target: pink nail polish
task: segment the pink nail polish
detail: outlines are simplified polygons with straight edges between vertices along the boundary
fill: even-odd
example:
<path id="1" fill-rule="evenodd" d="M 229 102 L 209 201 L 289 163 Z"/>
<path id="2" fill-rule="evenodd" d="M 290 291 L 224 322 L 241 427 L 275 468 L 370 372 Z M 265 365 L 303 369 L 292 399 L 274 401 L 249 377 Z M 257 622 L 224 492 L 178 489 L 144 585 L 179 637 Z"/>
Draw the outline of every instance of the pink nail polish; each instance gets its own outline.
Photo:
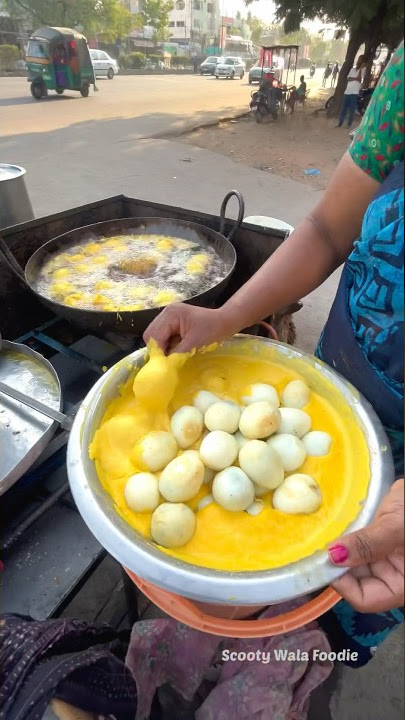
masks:
<path id="1" fill-rule="evenodd" d="M 339 564 L 343 563 L 347 560 L 348 556 L 348 549 L 343 545 L 338 544 L 331 546 L 328 551 L 331 561 L 335 564 Z"/>

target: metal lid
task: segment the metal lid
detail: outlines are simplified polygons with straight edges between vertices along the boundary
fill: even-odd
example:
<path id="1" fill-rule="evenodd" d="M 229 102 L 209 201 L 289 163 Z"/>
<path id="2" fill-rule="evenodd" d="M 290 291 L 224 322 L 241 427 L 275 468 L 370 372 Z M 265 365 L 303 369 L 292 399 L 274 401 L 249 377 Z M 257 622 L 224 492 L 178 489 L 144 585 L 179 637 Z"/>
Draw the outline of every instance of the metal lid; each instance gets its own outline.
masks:
<path id="1" fill-rule="evenodd" d="M 26 170 L 20 166 L 0 163 L 0 181 L 5 181 L 14 179 L 20 177 L 26 173 Z"/>

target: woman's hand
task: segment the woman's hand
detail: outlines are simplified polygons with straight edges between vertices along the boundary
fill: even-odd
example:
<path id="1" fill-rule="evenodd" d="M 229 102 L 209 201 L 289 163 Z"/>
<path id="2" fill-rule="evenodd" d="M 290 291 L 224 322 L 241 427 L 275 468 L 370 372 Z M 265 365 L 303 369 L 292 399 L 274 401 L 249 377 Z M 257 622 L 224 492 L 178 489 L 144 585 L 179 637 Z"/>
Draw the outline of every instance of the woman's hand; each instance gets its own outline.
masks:
<path id="1" fill-rule="evenodd" d="M 178 353 L 187 352 L 195 348 L 205 346 L 217 341 L 221 341 L 235 334 L 240 328 L 232 318 L 231 313 L 227 312 L 222 308 L 214 310 L 187 304 L 173 304 L 166 307 L 155 319 L 146 330 L 143 337 L 146 343 L 153 337 L 161 348 L 167 354 L 174 351 Z"/>
<path id="2" fill-rule="evenodd" d="M 348 573 L 333 583 L 333 587 L 357 610 L 363 612 L 380 612 L 399 607 L 404 604 L 404 479 L 396 481 L 382 502 L 371 525 L 364 529 L 345 536 L 329 548 L 330 559 L 336 565 L 352 568 Z"/>

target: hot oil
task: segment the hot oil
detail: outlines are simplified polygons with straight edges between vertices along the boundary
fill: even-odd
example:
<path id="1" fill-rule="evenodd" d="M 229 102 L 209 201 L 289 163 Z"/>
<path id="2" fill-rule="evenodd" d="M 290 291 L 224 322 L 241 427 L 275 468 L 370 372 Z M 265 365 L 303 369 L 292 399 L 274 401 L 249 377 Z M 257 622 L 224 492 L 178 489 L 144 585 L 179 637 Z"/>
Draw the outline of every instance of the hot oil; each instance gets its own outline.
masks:
<path id="1" fill-rule="evenodd" d="M 187 299 L 204 291 L 221 281 L 230 270 L 212 248 L 204 248 L 199 243 L 179 238 L 160 235 L 130 235 L 91 239 L 64 252 L 54 255 L 44 266 L 38 280 L 37 290 L 54 301 L 84 309 L 118 311 L 135 310 L 156 307 Z"/>

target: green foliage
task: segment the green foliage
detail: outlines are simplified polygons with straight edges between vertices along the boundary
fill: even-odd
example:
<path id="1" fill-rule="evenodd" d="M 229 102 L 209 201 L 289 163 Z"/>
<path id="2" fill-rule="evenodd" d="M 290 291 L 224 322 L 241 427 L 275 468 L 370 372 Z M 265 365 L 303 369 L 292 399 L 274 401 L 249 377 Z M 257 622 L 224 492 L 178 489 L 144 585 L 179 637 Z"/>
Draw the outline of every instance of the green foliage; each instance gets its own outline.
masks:
<path id="1" fill-rule="evenodd" d="M 0 70 L 12 70 L 18 60 L 21 60 L 21 55 L 20 51 L 18 47 L 14 45 L 4 44 L 0 44 Z"/>
<path id="2" fill-rule="evenodd" d="M 171 64 L 173 67 L 177 67 L 181 66 L 185 67 L 189 65 L 191 63 L 190 62 L 189 58 L 185 55 L 175 55 L 171 57 Z"/>
<path id="3" fill-rule="evenodd" d="M 54 26 L 76 27 L 89 36 L 96 34 L 101 34 L 106 42 L 114 41 L 119 37 L 127 35 L 136 25 L 138 19 L 134 16 L 121 4 L 120 0 L 70 0 L 2 0 L 3 5 L 13 18 L 28 18 L 33 26 L 49 25 Z"/>
<path id="4" fill-rule="evenodd" d="M 134 69 L 141 69 L 145 67 L 146 63 L 146 54 L 139 52 L 132 52 L 126 56 L 126 61 L 127 63 L 126 67 Z"/>
<path id="5" fill-rule="evenodd" d="M 251 39 L 253 43 L 260 45 L 262 41 L 262 37 L 266 30 L 266 25 L 263 21 L 249 13 L 247 18 L 247 22 L 250 28 L 251 32 Z"/>
<path id="6" fill-rule="evenodd" d="M 169 15 L 174 6 L 173 0 L 143 0 L 141 16 L 143 25 L 148 25 L 154 29 L 154 42 L 164 41 L 168 33 L 169 21 Z"/>

